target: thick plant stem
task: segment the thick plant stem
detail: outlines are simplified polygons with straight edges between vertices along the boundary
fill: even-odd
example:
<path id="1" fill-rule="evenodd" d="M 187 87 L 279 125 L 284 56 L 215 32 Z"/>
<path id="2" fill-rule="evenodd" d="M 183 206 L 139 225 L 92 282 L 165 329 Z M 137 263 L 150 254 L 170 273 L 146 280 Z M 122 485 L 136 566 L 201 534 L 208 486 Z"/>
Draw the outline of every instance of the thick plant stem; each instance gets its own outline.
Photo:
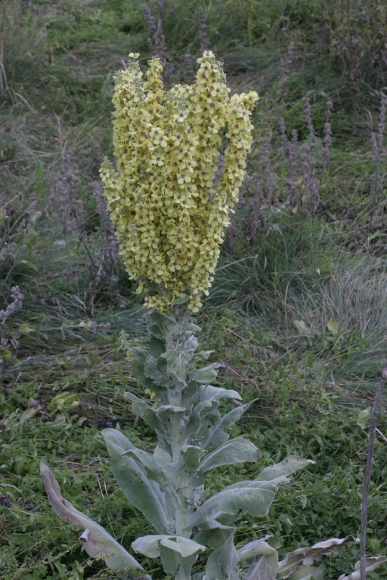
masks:
<path id="1" fill-rule="evenodd" d="M 375 398 L 371 414 L 370 423 L 369 445 L 368 449 L 367 462 L 364 480 L 361 509 L 360 545 L 360 580 L 366 580 L 366 536 L 367 518 L 369 491 L 370 483 L 374 452 L 374 448 L 376 429 L 376 422 L 378 409 L 384 385 L 387 378 L 387 366 L 382 372 L 382 376 Z"/>
<path id="2" fill-rule="evenodd" d="M 183 470 L 179 475 L 175 491 L 180 499 L 179 503 L 176 507 L 176 529 L 175 533 L 180 536 L 190 537 L 185 530 L 190 511 L 187 504 L 187 500 L 184 493 L 189 483 L 186 474 Z M 184 309 L 180 313 L 175 315 L 176 324 L 172 332 L 166 336 L 166 349 L 170 349 L 175 351 L 180 354 L 182 353 L 183 328 L 189 315 Z M 181 457 L 181 443 L 182 433 L 184 426 L 178 413 L 176 413 L 170 424 L 170 443 L 172 451 L 172 460 L 173 464 L 177 464 Z M 183 403 L 182 391 L 181 386 L 175 384 L 173 388 L 168 390 L 168 404 L 174 407 L 182 407 Z"/>

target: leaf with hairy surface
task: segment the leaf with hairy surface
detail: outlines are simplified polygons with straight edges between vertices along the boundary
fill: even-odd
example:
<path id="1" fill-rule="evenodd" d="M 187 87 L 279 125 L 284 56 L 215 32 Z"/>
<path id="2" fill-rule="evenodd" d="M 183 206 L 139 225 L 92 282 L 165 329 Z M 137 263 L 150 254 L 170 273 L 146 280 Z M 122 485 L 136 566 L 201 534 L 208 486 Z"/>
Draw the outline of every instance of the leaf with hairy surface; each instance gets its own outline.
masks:
<path id="1" fill-rule="evenodd" d="M 235 514 L 241 510 L 246 511 L 254 516 L 267 515 L 277 489 L 277 485 L 271 482 L 243 481 L 225 488 L 221 491 L 210 498 L 195 511 L 191 516 L 187 525 L 187 529 L 191 529 L 195 526 L 200 526 L 209 519 L 216 519 L 221 513 Z"/>
<path id="2" fill-rule="evenodd" d="M 225 430 L 237 422 L 254 401 L 248 403 L 235 408 L 230 411 L 220 419 L 212 429 L 210 434 L 204 444 L 204 448 L 211 450 L 216 448 L 220 445 L 228 441 L 229 437 Z"/>
<path id="3" fill-rule="evenodd" d="M 171 493 L 161 484 L 156 481 L 149 479 L 144 466 L 138 463 L 132 458 L 125 453 L 132 452 L 136 449 L 122 433 L 114 429 L 107 429 L 102 432 L 110 455 L 112 471 L 117 481 L 129 502 L 135 507 L 140 510 L 143 514 L 159 533 L 167 533 L 174 530 L 174 505 Z"/>
<path id="4" fill-rule="evenodd" d="M 199 544 L 192 540 L 181 536 L 161 535 L 149 535 L 136 539 L 132 544 L 133 550 L 151 558 L 161 557 L 163 563 L 164 569 L 167 574 L 175 575 L 179 570 L 183 571 L 186 577 L 189 577 L 192 566 L 196 560 L 198 553 L 205 550 L 204 546 Z"/>
<path id="5" fill-rule="evenodd" d="M 50 504 L 58 516 L 64 521 L 70 521 L 71 524 L 84 527 L 85 530 L 81 537 L 83 547 L 91 557 L 98 556 L 104 559 L 108 567 L 112 570 L 122 570 L 126 567 L 128 570 L 118 576 L 123 580 L 128 580 L 141 577 L 150 580 L 150 578 L 136 559 L 132 556 L 103 528 L 84 514 L 76 509 L 73 505 L 62 497 L 60 488 L 49 466 L 43 460 L 41 463 L 41 475 L 48 497 Z"/>
<path id="6" fill-rule="evenodd" d="M 316 463 L 311 460 L 307 460 L 302 458 L 298 456 L 288 455 L 282 462 L 268 467 L 261 471 L 257 478 L 254 480 L 259 481 L 274 481 L 278 478 L 289 475 L 303 468 L 308 465 L 312 465 Z"/>
<path id="7" fill-rule="evenodd" d="M 223 465 L 228 465 L 248 461 L 256 461 L 261 458 L 261 454 L 254 444 L 250 440 L 239 437 L 228 441 L 206 456 L 199 466 L 197 471 L 204 473 Z"/>

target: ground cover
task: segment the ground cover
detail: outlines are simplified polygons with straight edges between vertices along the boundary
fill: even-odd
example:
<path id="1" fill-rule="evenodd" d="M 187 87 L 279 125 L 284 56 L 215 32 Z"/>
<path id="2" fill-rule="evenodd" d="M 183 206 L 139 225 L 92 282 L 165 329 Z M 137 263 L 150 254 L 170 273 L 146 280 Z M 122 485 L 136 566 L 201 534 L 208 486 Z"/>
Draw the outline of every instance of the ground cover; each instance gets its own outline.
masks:
<path id="1" fill-rule="evenodd" d="M 367 412 L 386 358 L 385 171 L 383 96 L 376 78 L 365 77 L 359 87 L 346 75 L 343 63 L 320 49 L 324 39 L 323 19 L 311 1 L 299 13 L 287 3 L 283 15 L 263 2 L 259 19 L 254 12 L 254 3 L 231 3 L 217 19 L 216 5 L 207 13 L 207 35 L 223 59 L 232 89 L 258 89 L 261 98 L 255 116 L 256 134 L 244 193 L 224 247 L 213 289 L 197 319 L 203 329 L 201 341 L 226 365 L 219 378 L 223 386 L 241 388 L 244 400 L 258 399 L 233 434 L 246 434 L 264 454 L 258 469 L 293 452 L 317 462 L 279 493 L 267 519 L 247 519 L 239 529 L 238 541 L 271 533 L 273 545 L 285 551 L 329 537 L 358 534 L 362 483 L 367 446 Z M 140 344 L 144 336 L 141 306 L 120 262 L 100 195 L 98 170 L 104 155 L 112 156 L 110 117 L 112 77 L 130 50 L 141 50 L 143 64 L 149 56 L 148 31 L 140 2 L 5 2 L 1 12 L 0 109 L 0 310 L 12 302 L 12 287 L 19 285 L 24 305 L 0 325 L 1 353 L 0 571 L 5 579 L 109 578 L 103 563 L 87 560 L 79 547 L 78 534 L 56 519 L 48 505 L 37 466 L 44 455 L 55 471 L 65 496 L 127 545 L 144 532 L 144 522 L 127 506 L 111 475 L 105 449 L 97 432 L 117 422 L 137 445 L 152 449 L 152 434 L 129 411 L 122 397 L 123 390 L 137 390 L 119 333 L 125 329 L 130 344 Z M 193 63 L 186 55 L 200 53 L 199 16 L 189 17 L 190 3 L 166 3 L 165 27 L 171 82 L 189 80 Z M 387 428 L 384 406 L 379 418 L 370 502 L 368 551 L 385 555 L 386 477 L 385 457 Z M 258 466 L 215 471 L 211 477 L 211 490 L 254 474 Z M 324 562 L 332 578 L 350 570 L 359 553 L 355 545 L 338 560 Z M 326 122 L 331 122 L 332 143 L 328 148 Z M 368 576 L 382 579 L 387 573 L 381 568 Z M 327 101 L 333 102 L 332 115 L 327 117 Z"/>

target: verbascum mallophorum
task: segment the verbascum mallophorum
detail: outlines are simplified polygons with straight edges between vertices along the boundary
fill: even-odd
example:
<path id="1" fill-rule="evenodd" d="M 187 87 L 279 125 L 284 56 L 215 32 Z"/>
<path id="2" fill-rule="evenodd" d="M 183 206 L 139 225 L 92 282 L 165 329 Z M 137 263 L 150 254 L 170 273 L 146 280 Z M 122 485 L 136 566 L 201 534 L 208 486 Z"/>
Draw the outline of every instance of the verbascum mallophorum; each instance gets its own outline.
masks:
<path id="1" fill-rule="evenodd" d="M 188 308 L 195 312 L 199 310 L 202 297 L 211 285 L 226 227 L 245 175 L 246 157 L 251 147 L 252 135 L 251 112 L 258 97 L 255 92 L 230 96 L 221 66 L 209 50 L 198 61 L 200 65 L 194 85 L 177 85 L 167 92 L 163 91 L 162 66 L 158 59 L 150 60 L 145 82 L 137 61 L 138 54 L 130 54 L 128 68 L 116 75 L 113 101 L 115 109 L 113 126 L 115 155 L 117 160 L 117 168 L 105 159 L 101 171 L 112 220 L 116 228 L 123 260 L 130 277 L 138 281 L 137 291 L 144 294 L 147 306 L 166 312 L 174 300 L 185 295 L 189 296 Z M 222 170 L 219 182 L 214 182 L 223 141 L 226 145 Z"/>

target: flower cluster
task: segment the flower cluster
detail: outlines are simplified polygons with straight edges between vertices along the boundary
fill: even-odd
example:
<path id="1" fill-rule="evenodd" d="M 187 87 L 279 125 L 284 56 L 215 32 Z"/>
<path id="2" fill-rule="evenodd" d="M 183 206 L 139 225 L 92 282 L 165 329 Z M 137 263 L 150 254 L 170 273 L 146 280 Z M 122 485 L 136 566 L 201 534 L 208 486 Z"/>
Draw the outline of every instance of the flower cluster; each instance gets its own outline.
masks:
<path id="1" fill-rule="evenodd" d="M 101 168 L 101 172 L 112 220 L 116 228 L 121 253 L 129 275 L 138 281 L 138 292 L 146 295 L 145 299 L 147 306 L 166 311 L 176 298 L 189 296 L 189 308 L 195 312 L 201 307 L 201 295 L 207 294 L 211 284 L 226 226 L 245 174 L 246 158 L 251 146 L 252 125 L 250 118 L 257 95 L 253 93 L 230 96 L 222 69 L 211 52 L 207 51 L 198 60 L 200 65 L 195 84 L 188 86 L 176 85 L 168 92 L 164 92 L 161 78 L 162 66 L 159 59 L 150 60 L 145 82 L 137 61 L 138 54 L 131 54 L 128 69 L 117 74 L 113 100 L 115 108 L 113 125 L 114 143 L 117 167 L 105 160 Z M 223 169 L 219 183 L 214 183 L 222 137 L 227 138 Z"/>

